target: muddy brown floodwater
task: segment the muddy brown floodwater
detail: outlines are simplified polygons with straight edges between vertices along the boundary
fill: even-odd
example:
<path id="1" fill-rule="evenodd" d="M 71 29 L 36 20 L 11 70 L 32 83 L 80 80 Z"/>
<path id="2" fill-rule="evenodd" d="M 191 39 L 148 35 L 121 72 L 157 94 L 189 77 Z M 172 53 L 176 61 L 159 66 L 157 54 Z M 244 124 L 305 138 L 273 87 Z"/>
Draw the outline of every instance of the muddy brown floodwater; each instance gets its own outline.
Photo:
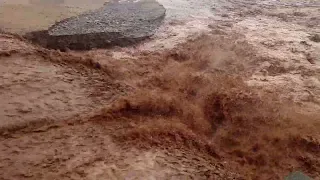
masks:
<path id="1" fill-rule="evenodd" d="M 7 31 L 15 33 L 23 34 L 27 32 L 41 30 L 45 30 L 56 22 L 64 19 L 69 17 L 78 15 L 84 12 L 102 7 L 105 2 L 104 0 L 95 0 L 91 1 L 87 0 L 81 0 L 77 1 L 73 0 L 18 0 L 12 1 L 4 0 L 0 0 L 0 28 Z"/>
<path id="2" fill-rule="evenodd" d="M 159 0 L 168 11 L 163 24 L 152 38 L 130 47 L 61 52 L 38 47 L 17 35 L 0 34 L 0 178 L 5 179 L 257 179 L 284 179 L 289 173 L 299 171 L 316 180 L 320 180 L 320 45 L 316 38 L 320 32 L 320 7 L 318 1 L 304 0 L 254 0 L 250 1 L 236 0 L 175 0 Z M 15 24 L 9 22 L 9 16 L 0 16 L 0 26 L 17 32 L 24 31 L 24 23 L 33 28 L 38 28 L 39 24 L 49 22 L 34 12 L 25 9 L 43 6 L 26 4 L 19 4 L 0 6 L 0 13 L 17 13 L 21 19 Z M 53 8 L 45 11 L 59 14 L 63 9 Z M 85 10 L 77 7 L 75 13 Z M 35 16 L 35 25 L 32 18 L 22 19 Z"/>

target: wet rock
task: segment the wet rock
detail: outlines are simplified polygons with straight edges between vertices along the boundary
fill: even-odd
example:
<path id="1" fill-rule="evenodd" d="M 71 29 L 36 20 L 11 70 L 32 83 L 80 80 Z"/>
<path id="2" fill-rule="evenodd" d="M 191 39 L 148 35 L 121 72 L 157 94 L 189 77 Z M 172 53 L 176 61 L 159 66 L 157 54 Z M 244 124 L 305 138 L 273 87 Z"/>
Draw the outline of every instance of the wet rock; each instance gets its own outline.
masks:
<path id="1" fill-rule="evenodd" d="M 102 48 L 115 45 L 120 46 L 128 45 L 147 38 L 154 34 L 155 29 L 159 27 L 165 15 L 166 10 L 163 6 L 154 0 L 118 0 L 116 1 L 108 2 L 101 8 L 94 11 L 88 12 L 78 16 L 69 18 L 55 24 L 46 32 L 38 32 L 31 35 L 29 33 L 29 39 L 37 42 L 49 48 L 58 49 L 71 49 L 82 50 L 96 48 Z"/>
<path id="2" fill-rule="evenodd" d="M 309 39 L 314 42 L 320 42 L 320 35 L 318 34 L 314 34 L 310 36 Z"/>

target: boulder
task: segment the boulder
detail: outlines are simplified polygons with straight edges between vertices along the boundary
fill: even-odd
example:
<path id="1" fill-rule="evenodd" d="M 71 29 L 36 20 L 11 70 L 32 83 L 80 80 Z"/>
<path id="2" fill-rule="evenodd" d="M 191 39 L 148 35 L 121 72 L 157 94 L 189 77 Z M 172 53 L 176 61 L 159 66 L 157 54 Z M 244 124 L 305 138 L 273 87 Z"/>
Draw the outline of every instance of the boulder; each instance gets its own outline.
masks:
<path id="1" fill-rule="evenodd" d="M 59 49 L 64 49 L 85 50 L 95 48 L 103 48 L 115 45 L 119 46 L 123 46 L 138 42 L 153 35 L 155 31 L 161 24 L 166 12 L 165 8 L 155 0 L 118 0 L 109 2 L 99 9 L 82 14 L 78 16 L 69 18 L 56 23 L 45 32 L 35 32 L 28 36 L 31 40 L 35 41 L 48 48 Z"/>

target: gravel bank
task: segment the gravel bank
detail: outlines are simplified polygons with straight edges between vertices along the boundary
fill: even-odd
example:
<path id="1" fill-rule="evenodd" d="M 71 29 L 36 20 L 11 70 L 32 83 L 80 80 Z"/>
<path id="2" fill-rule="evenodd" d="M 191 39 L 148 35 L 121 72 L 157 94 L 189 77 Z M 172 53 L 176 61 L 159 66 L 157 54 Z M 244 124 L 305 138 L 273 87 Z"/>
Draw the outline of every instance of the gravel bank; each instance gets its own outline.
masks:
<path id="1" fill-rule="evenodd" d="M 143 0 L 139 1 L 130 0 L 126 1 L 115 1 L 107 3 L 102 8 L 88 12 L 78 16 L 69 18 L 55 24 L 49 28 L 48 32 L 36 32 L 30 33 L 33 35 L 31 39 L 49 48 L 60 49 L 67 49 L 65 48 L 81 50 L 107 47 L 111 45 L 119 45 L 121 46 L 131 44 L 149 37 L 154 34 L 154 30 L 160 26 L 165 15 L 166 9 L 160 4 L 153 0 Z"/>

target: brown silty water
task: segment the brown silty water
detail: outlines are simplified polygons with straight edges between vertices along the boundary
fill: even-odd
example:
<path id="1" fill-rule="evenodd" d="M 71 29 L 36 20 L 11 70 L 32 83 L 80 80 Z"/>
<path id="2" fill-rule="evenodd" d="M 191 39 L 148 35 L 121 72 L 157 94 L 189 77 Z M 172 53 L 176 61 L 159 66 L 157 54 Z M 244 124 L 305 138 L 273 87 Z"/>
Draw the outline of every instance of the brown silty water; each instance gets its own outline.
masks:
<path id="1" fill-rule="evenodd" d="M 14 33 L 23 34 L 27 32 L 41 30 L 45 30 L 57 21 L 73 16 L 75 16 L 84 12 L 99 8 L 107 1 L 105 0 L 13 0 L 0 0 L 0 29 L 9 32 Z"/>

